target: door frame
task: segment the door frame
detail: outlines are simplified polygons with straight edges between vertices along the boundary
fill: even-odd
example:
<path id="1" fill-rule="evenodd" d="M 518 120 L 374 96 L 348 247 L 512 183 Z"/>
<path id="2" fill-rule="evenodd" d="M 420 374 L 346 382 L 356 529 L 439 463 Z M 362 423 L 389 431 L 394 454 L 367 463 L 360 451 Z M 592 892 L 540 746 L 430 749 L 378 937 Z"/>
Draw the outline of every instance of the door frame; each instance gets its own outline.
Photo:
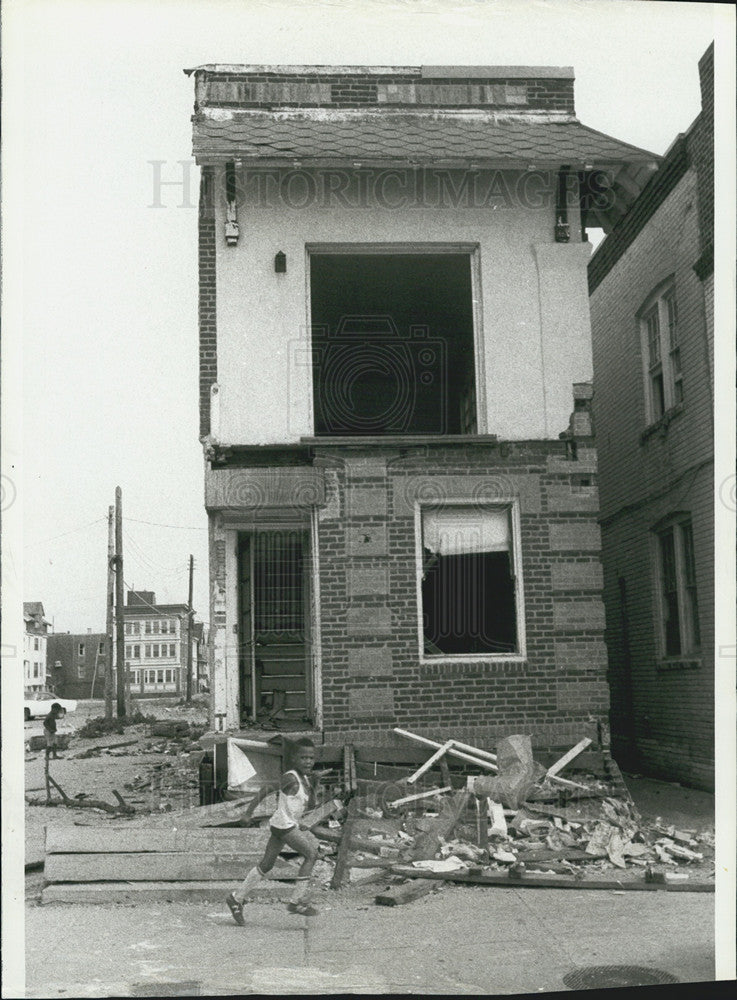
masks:
<path id="1" fill-rule="evenodd" d="M 312 721 L 305 725 L 320 726 L 322 716 L 322 705 L 319 615 L 319 602 L 316 533 L 316 511 L 309 522 L 305 520 L 287 520 L 242 524 L 237 530 L 237 551 L 238 555 L 236 579 L 237 595 L 236 606 L 238 638 L 242 647 L 248 644 L 251 674 L 250 689 L 252 710 L 249 721 L 258 721 L 258 687 L 255 665 L 256 658 L 255 637 L 255 594 L 253 586 L 255 546 L 249 543 L 251 591 L 250 596 L 250 635 L 246 637 L 241 632 L 241 553 L 245 536 L 251 540 L 257 534 L 289 531 L 298 532 L 302 539 L 305 571 L 301 574 L 307 591 L 302 595 L 306 613 L 304 629 L 305 713 Z M 239 717 L 242 713 L 241 697 L 243 657 L 238 658 Z"/>

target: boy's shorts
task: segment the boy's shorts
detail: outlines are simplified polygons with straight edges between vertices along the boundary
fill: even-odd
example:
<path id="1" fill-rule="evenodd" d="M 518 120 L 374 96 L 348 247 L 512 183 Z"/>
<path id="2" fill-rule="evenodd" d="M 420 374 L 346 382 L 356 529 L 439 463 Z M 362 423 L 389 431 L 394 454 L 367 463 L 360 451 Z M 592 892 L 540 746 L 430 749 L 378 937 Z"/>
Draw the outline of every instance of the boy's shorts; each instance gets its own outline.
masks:
<path id="1" fill-rule="evenodd" d="M 46 744 L 45 744 L 47 749 L 55 749 L 57 746 L 57 734 L 51 733 L 44 729 Z"/>

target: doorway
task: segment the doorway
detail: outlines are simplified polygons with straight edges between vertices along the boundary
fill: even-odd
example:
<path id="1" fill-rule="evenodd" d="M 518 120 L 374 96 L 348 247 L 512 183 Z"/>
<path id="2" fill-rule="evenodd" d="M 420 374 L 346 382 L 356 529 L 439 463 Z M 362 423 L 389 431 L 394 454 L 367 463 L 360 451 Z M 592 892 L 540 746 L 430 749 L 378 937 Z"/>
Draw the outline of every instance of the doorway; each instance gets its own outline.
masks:
<path id="1" fill-rule="evenodd" d="M 308 534 L 298 528 L 264 530 L 240 534 L 238 550 L 239 648 L 239 698 L 241 725 L 250 722 L 271 722 L 277 728 L 298 728 L 313 721 L 311 624 L 312 614 Z"/>

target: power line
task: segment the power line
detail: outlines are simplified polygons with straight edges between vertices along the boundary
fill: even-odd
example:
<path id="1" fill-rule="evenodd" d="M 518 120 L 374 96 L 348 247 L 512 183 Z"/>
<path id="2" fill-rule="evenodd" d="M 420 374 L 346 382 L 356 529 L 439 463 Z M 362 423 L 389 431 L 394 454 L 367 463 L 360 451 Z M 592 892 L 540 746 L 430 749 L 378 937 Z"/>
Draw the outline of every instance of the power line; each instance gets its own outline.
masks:
<path id="1" fill-rule="evenodd" d="M 51 537 L 40 541 L 36 541 L 27 543 L 24 548 L 32 547 L 37 545 L 44 544 L 62 537 L 81 531 L 107 520 L 105 517 L 100 517 L 89 523 Z"/>
<path id="2" fill-rule="evenodd" d="M 126 518 L 124 519 L 136 523 L 145 524 L 153 526 L 186 530 L 193 530 L 204 531 L 208 529 L 205 527 L 193 526 L 177 525 L 167 524 L 145 520 L 132 518 Z"/>

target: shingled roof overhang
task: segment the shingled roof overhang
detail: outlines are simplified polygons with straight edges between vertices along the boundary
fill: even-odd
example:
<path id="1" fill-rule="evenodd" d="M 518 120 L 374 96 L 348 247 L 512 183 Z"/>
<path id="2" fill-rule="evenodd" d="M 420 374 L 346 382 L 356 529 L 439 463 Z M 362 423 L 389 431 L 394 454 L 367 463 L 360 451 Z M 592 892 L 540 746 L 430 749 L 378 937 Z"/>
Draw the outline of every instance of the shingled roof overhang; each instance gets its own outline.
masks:
<path id="1" fill-rule="evenodd" d="M 253 111 L 207 108 L 193 116 L 193 151 L 198 163 L 209 164 L 232 160 L 259 166 L 299 164 L 303 166 L 357 165 L 397 165 L 526 169 L 566 165 L 574 169 L 609 169 L 631 163 L 654 168 L 658 156 L 587 127 L 569 116 L 506 115 L 478 112 L 409 113 L 382 111 L 338 111 L 320 109 L 292 111 Z"/>

